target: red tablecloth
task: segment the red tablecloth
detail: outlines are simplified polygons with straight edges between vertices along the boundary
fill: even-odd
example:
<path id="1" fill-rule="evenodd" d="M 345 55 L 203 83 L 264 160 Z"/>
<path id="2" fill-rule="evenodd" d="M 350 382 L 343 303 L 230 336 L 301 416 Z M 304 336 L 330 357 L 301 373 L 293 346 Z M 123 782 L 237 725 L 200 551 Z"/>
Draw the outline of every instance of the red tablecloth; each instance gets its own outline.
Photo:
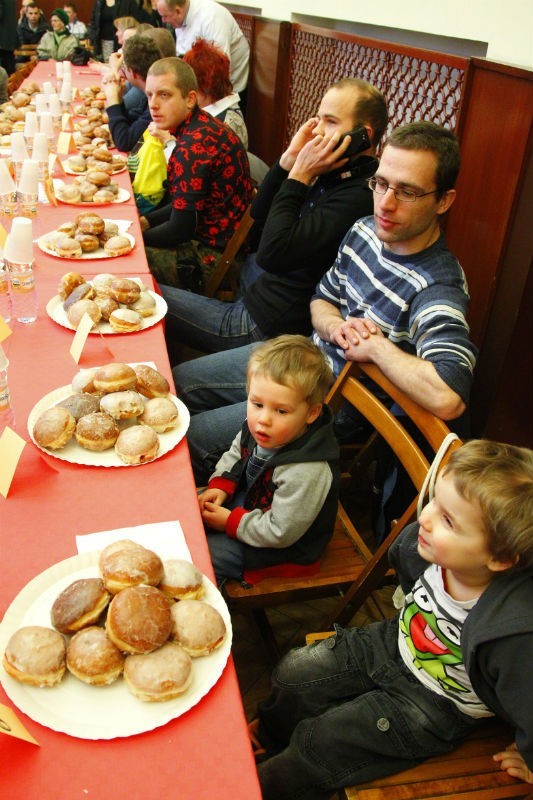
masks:
<path id="1" fill-rule="evenodd" d="M 7 500 L 0 496 L 0 617 L 27 582 L 58 561 L 76 554 L 75 535 L 144 523 L 179 519 L 194 561 L 208 576 L 213 577 L 198 509 L 186 441 L 156 462 L 136 468 L 103 468 L 72 465 L 41 453 L 29 440 L 26 418 L 37 401 L 49 391 L 69 383 L 78 368 L 69 353 L 73 333 L 51 321 L 44 308 L 55 292 L 59 276 L 81 262 L 64 261 L 36 252 L 36 275 L 40 310 L 36 323 L 29 325 L 13 323 L 13 333 L 3 345 L 10 362 L 9 379 L 17 431 L 27 442 Z M 62 799 L 125 800 L 162 797 L 187 800 L 252 800 L 260 795 L 233 663 L 231 657 L 219 682 L 199 704 L 182 716 L 153 731 L 121 739 L 95 741 L 79 739 L 53 731 L 17 712 L 23 723 L 39 743 L 40 747 L 0 734 L 1 787 L 4 797 L 32 800 Z M 154 361 L 160 371 L 172 380 L 161 324 L 134 334 L 102 337 L 90 336 L 80 366 L 111 361 Z M 93 274 L 105 271 L 142 276 L 150 281 L 133 203 L 106 208 L 104 216 L 133 219 L 137 246 L 131 255 L 108 261 L 83 262 L 82 273 Z M 44 231 L 73 216 L 69 206 L 41 206 L 37 225 Z M 73 80 L 78 87 L 95 82 L 95 76 L 87 68 L 73 68 Z M 49 80 L 50 64 L 41 63 L 30 80 Z M 0 702 L 13 706 L 1 688 Z"/>

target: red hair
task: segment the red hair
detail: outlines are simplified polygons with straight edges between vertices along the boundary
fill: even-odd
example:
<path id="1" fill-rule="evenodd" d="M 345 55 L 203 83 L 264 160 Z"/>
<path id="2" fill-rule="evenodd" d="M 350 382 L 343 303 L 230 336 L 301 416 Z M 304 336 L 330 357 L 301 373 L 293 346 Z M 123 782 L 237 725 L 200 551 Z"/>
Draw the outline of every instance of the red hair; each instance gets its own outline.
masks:
<path id="1" fill-rule="evenodd" d="M 217 101 L 225 97 L 232 92 L 232 85 L 229 74 L 230 62 L 226 54 L 204 39 L 197 39 L 189 50 L 184 54 L 183 59 L 193 70 L 197 78 L 199 90 L 210 97 L 213 101 Z"/>

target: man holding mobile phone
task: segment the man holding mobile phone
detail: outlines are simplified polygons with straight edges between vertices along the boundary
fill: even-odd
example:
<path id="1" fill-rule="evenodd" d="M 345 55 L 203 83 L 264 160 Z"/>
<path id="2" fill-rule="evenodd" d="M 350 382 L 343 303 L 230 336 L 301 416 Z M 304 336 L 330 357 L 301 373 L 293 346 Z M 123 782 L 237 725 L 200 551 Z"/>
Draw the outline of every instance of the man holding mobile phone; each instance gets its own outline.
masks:
<path id="1" fill-rule="evenodd" d="M 301 126 L 280 158 L 267 173 L 252 204 L 251 213 L 260 234 L 255 252 L 247 258 L 240 275 L 240 295 L 234 303 L 227 303 L 162 285 L 161 290 L 169 306 L 166 322 L 167 343 L 172 363 L 178 363 L 181 355 L 179 348 L 183 344 L 208 353 L 230 349 L 285 333 L 309 334 L 311 330 L 309 303 L 315 286 L 334 259 L 341 239 L 356 219 L 372 212 L 372 195 L 367 183 L 379 164 L 374 154 L 388 122 L 385 99 L 375 87 L 361 79 L 349 78 L 332 85 L 322 99 L 317 114 Z M 346 154 L 350 146 L 361 150 L 349 159 Z M 342 136 L 350 132 L 352 136 L 340 142 Z"/>

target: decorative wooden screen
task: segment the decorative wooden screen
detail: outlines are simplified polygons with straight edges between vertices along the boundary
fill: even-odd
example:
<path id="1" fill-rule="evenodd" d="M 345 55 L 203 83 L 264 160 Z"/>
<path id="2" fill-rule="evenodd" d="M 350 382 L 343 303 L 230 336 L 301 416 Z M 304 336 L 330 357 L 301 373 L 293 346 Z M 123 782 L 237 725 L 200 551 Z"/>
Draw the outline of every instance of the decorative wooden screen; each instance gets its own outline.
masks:
<path id="1" fill-rule="evenodd" d="M 371 83 L 381 91 L 388 101 L 390 128 L 418 119 L 428 119 L 452 129 L 456 128 L 461 96 L 468 60 L 459 57 L 383 42 L 301 25 L 293 25 L 290 57 L 288 113 L 286 135 L 286 143 L 303 122 L 317 110 L 322 96 L 330 85 L 344 77 L 359 77 Z"/>

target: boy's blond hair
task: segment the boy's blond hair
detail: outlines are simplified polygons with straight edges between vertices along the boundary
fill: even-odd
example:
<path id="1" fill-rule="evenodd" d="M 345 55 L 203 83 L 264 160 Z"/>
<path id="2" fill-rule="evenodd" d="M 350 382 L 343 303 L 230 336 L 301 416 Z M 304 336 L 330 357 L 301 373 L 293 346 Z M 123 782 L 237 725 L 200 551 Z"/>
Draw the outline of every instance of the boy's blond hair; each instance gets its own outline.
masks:
<path id="1" fill-rule="evenodd" d="M 247 389 L 252 375 L 259 375 L 267 377 L 276 383 L 300 391 L 308 405 L 312 406 L 323 403 L 334 379 L 332 371 L 322 351 L 307 338 L 301 335 L 282 335 L 259 345 L 255 348 L 248 363 L 247 372 Z"/>
<path id="2" fill-rule="evenodd" d="M 455 487 L 459 494 L 469 502 L 477 502 L 483 518 L 489 551 L 493 557 L 502 562 L 509 561 L 518 569 L 533 569 L 533 450 L 485 440 L 470 440 L 452 454 L 445 468 L 445 474 L 451 476 Z"/>

